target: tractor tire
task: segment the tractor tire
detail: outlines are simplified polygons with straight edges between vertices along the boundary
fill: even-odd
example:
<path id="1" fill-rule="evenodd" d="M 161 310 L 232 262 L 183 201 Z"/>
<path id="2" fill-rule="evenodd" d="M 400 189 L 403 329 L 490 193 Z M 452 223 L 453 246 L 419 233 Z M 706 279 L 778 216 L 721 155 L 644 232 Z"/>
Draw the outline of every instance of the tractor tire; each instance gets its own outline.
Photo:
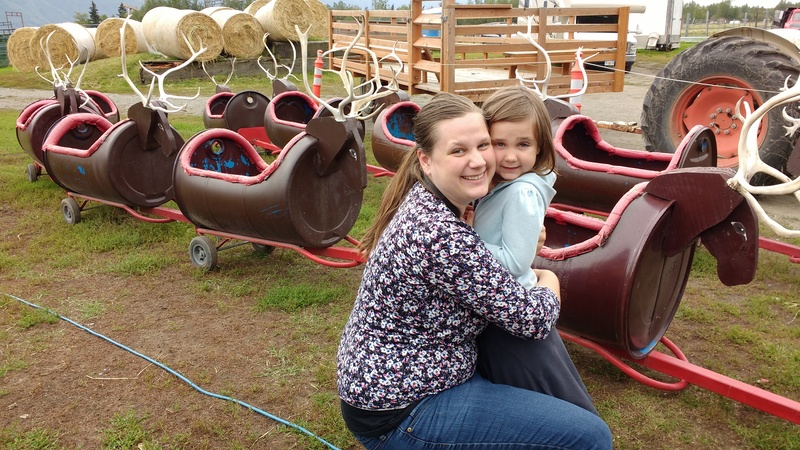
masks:
<path id="1" fill-rule="evenodd" d="M 678 144 L 692 127 L 699 124 L 709 127 L 716 134 L 719 167 L 738 167 L 738 143 L 743 120 L 735 114 L 736 103 L 743 96 L 749 104 L 751 111 L 779 92 L 787 82 L 790 87 L 797 82 L 800 66 L 796 60 L 768 43 L 741 36 L 726 36 L 706 40 L 680 53 L 660 71 L 644 99 L 641 125 L 645 146 L 648 151 L 674 153 Z M 785 173 L 788 159 L 797 136 L 787 136 L 781 108 L 774 108 L 763 118 L 758 134 L 759 155 L 765 163 Z M 760 172 L 750 180 L 753 185 L 774 184 L 777 180 Z"/>

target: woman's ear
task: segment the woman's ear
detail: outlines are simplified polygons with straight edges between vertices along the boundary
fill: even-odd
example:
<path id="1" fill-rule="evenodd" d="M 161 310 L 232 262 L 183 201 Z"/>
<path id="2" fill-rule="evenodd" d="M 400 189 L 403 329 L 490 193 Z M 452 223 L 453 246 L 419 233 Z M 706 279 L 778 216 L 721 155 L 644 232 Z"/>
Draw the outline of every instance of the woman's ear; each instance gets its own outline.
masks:
<path id="1" fill-rule="evenodd" d="M 417 157 L 419 161 L 422 170 L 425 175 L 430 176 L 430 156 L 425 153 L 421 150 L 417 148 Z"/>

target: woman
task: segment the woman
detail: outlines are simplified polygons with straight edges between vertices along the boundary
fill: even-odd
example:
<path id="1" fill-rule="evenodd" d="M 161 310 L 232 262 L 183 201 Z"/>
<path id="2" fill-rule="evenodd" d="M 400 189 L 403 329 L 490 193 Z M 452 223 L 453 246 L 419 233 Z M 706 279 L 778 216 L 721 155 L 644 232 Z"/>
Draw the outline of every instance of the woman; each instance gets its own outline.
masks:
<path id="1" fill-rule="evenodd" d="M 540 285 L 527 290 L 493 257 L 473 229 L 462 220 L 469 203 L 487 194 L 495 163 L 489 133 L 481 111 L 467 99 L 451 94 L 438 94 L 416 115 L 414 131 L 418 149 L 406 158 L 384 194 L 375 223 L 360 243 L 368 258 L 354 308 L 344 330 L 338 353 L 338 384 L 344 422 L 367 449 L 464 448 L 546 448 L 611 449 L 611 431 L 599 417 L 567 402 L 536 392 L 488 382 L 476 373 L 477 336 L 490 322 L 513 335 L 529 339 L 544 339 L 553 327 L 559 313 L 558 280 L 552 272 L 539 270 Z"/>

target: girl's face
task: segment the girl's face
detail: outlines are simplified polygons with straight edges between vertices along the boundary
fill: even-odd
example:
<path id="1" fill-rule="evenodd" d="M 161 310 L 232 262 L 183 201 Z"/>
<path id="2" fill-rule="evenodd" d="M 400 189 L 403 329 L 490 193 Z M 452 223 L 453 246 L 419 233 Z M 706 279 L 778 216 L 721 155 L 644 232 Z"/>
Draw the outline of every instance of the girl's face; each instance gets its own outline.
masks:
<path id="1" fill-rule="evenodd" d="M 487 194 L 490 182 L 494 173 L 495 161 L 489 133 L 482 115 L 476 112 L 460 117 L 441 121 L 435 128 L 437 138 L 436 143 L 428 155 L 418 150 L 418 156 L 422 170 L 428 178 L 441 192 L 451 202 L 463 213 L 469 203 Z"/>
<path id="2" fill-rule="evenodd" d="M 491 138 L 495 153 L 497 167 L 496 172 L 498 176 L 507 181 L 515 179 L 522 175 L 531 171 L 535 164 L 539 148 L 534 136 L 534 125 L 532 121 L 525 120 L 517 122 L 503 121 L 492 123 L 490 127 Z"/>

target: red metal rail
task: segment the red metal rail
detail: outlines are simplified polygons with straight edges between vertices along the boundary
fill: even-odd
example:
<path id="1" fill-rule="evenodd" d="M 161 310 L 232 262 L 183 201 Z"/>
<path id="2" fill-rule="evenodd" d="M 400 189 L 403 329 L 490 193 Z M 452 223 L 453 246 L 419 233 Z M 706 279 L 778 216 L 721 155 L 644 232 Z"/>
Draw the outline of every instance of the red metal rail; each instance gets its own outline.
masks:
<path id="1" fill-rule="evenodd" d="M 655 381 L 637 372 L 637 376 L 632 376 L 639 381 L 654 388 L 672 390 L 679 385 L 689 383 L 794 423 L 800 424 L 800 402 L 784 397 L 690 363 L 670 340 L 662 337 L 662 343 L 676 353 L 677 357 L 668 355 L 654 350 L 641 360 L 632 360 L 637 364 L 676 378 L 682 382 L 673 384 L 660 382 L 652 383 L 645 380 Z M 622 370 L 627 374 L 634 370 L 624 362 L 622 354 L 580 337 L 559 330 L 562 337 L 595 351 L 618 367 L 624 366 L 631 370 Z M 660 387 L 659 383 L 663 383 L 666 387 Z"/>

